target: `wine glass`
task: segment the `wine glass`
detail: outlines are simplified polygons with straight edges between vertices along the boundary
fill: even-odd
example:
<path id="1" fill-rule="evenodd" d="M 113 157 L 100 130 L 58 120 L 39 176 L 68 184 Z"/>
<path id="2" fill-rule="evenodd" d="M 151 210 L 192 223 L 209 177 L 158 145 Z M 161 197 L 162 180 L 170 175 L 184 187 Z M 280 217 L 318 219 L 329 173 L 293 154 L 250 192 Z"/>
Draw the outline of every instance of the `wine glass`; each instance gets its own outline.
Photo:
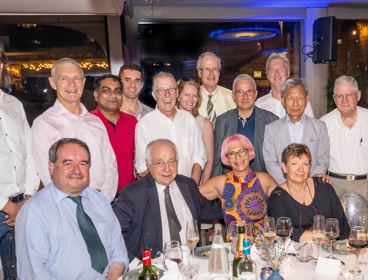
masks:
<path id="1" fill-rule="evenodd" d="M 285 241 L 289 236 L 292 226 L 292 225 L 291 221 L 289 217 L 278 217 L 276 223 L 276 234 L 281 240 Z"/>
<path id="2" fill-rule="evenodd" d="M 252 246 L 253 242 L 253 223 L 251 222 L 247 222 L 245 225 L 246 235 L 246 237 L 249 241 L 250 239 L 250 246 Z"/>
<path id="3" fill-rule="evenodd" d="M 327 258 L 331 259 L 335 259 L 332 255 L 332 243 L 334 238 L 335 240 L 338 236 L 339 237 L 340 232 L 339 229 L 339 224 L 337 219 L 333 218 L 329 218 L 325 220 L 325 237 L 330 240 L 329 241 L 330 249 L 330 253 L 328 257 Z"/>
<path id="4" fill-rule="evenodd" d="M 359 215 L 358 218 L 358 226 L 363 226 L 365 229 L 367 233 L 368 231 L 368 216 L 364 215 Z M 361 257 L 361 261 L 358 263 L 363 266 L 367 264 L 367 263 L 363 261 L 364 250 L 363 248 L 361 255 L 360 253 Z"/>
<path id="5" fill-rule="evenodd" d="M 365 228 L 361 226 L 353 226 L 350 231 L 349 238 L 349 246 L 353 248 L 356 254 L 356 266 L 354 270 L 352 271 L 356 274 L 361 273 L 361 271 L 359 268 L 359 264 L 358 260 L 359 254 L 361 249 L 367 247 L 367 233 Z"/>
<path id="6" fill-rule="evenodd" d="M 179 242 L 179 241 L 172 240 L 167 242 L 164 245 L 164 260 L 170 260 L 175 262 L 179 265 L 182 261 L 183 257 L 181 246 Z"/>
<path id="7" fill-rule="evenodd" d="M 271 245 L 276 238 L 276 230 L 275 219 L 272 217 L 266 217 L 264 223 L 264 236 L 269 246 L 270 245 Z"/>
<path id="8" fill-rule="evenodd" d="M 316 215 L 315 217 L 314 215 L 313 227 L 313 231 L 312 235 L 313 237 L 317 242 L 317 258 L 312 263 L 313 265 L 317 265 L 318 260 L 319 256 L 320 243 L 321 241 L 325 236 L 325 220 L 324 216 L 320 215 Z"/>
<path id="9" fill-rule="evenodd" d="M 238 227 L 241 226 L 245 226 L 244 221 L 232 221 L 229 226 L 228 231 L 228 237 L 229 239 L 232 243 L 231 250 L 234 255 L 235 255 L 238 238 Z"/>
<path id="10" fill-rule="evenodd" d="M 197 220 L 193 219 L 194 220 L 188 220 L 186 226 L 186 239 L 187 245 L 190 249 L 192 254 L 192 265 L 193 267 L 194 254 L 194 250 L 196 246 L 199 241 L 199 233 Z"/>

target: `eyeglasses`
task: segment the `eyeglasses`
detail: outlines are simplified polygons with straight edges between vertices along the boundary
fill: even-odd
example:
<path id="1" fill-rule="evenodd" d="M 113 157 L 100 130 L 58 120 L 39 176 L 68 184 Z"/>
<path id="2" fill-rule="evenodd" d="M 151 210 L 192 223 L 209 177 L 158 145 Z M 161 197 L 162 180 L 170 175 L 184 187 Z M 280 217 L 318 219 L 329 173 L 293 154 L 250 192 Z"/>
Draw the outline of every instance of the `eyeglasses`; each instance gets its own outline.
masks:
<path id="1" fill-rule="evenodd" d="M 174 95 L 176 93 L 177 89 L 178 88 L 170 88 L 166 89 L 160 89 L 154 90 L 159 94 L 157 95 L 163 96 L 167 91 L 170 95 Z"/>
<path id="2" fill-rule="evenodd" d="M 226 156 L 230 159 L 235 159 L 238 153 L 239 157 L 244 157 L 248 152 L 248 150 L 246 149 L 241 149 L 237 151 L 238 152 L 233 151 L 226 154 Z"/>
<path id="3" fill-rule="evenodd" d="M 152 163 L 154 165 L 158 168 L 160 169 L 166 167 L 164 166 L 168 165 L 168 167 L 175 167 L 177 165 L 178 161 L 176 160 L 171 160 L 167 162 L 167 163 L 163 161 L 160 161 Z M 149 163 L 151 163 L 150 160 Z"/>
<path id="4" fill-rule="evenodd" d="M 221 69 L 217 67 L 210 68 L 207 67 L 203 68 L 198 68 L 206 74 L 210 74 L 211 71 L 215 73 L 219 73 Z"/>
<path id="5" fill-rule="evenodd" d="M 240 91 L 236 91 L 236 95 L 241 96 L 243 96 L 245 93 L 248 97 L 250 95 L 254 95 L 256 91 L 254 90 L 249 90 L 245 91 L 239 90 Z"/>
<path id="6" fill-rule="evenodd" d="M 338 95 L 334 94 L 334 98 L 338 99 L 339 100 L 348 99 L 356 95 L 359 91 L 359 89 L 357 92 L 353 93 L 351 93 L 343 95 Z"/>

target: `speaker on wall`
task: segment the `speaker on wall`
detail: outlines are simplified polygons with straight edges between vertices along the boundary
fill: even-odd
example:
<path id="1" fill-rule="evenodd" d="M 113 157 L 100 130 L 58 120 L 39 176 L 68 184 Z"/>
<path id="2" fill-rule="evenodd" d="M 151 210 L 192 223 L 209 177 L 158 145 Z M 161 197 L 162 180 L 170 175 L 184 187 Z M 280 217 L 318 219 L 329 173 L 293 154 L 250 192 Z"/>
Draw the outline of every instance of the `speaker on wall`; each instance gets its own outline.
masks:
<path id="1" fill-rule="evenodd" d="M 330 17 L 325 17 L 319 18 L 314 21 L 313 28 L 313 57 L 312 61 L 315 63 L 324 63 L 328 61 L 337 61 L 337 32 L 338 26 L 336 17 L 332 16 Z"/>

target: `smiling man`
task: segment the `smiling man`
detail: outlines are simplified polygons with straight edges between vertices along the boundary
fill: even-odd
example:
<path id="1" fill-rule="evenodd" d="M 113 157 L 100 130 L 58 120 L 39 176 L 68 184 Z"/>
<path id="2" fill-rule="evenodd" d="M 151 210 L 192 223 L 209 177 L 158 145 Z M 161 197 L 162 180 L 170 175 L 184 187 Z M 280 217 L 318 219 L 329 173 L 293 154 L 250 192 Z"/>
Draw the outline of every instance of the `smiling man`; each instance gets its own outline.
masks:
<path id="1" fill-rule="evenodd" d="M 173 76 L 169 73 L 161 72 L 154 77 L 153 84 L 153 90 L 152 94 L 157 103 L 156 109 L 148 114 L 137 123 L 135 134 L 135 142 L 136 150 L 135 167 L 138 173 L 141 178 L 148 173 L 145 158 L 145 153 L 147 145 L 152 141 L 159 139 L 168 139 L 176 144 L 180 158 L 178 169 L 179 174 L 193 178 L 198 184 L 200 180 L 202 171 L 207 159 L 203 141 L 199 131 L 195 123 L 194 117 L 189 113 L 185 111 L 177 109 L 175 105 L 178 95 L 177 85 Z"/>
<path id="2" fill-rule="evenodd" d="M 118 184 L 118 175 L 116 159 L 114 152 L 111 146 L 105 126 L 99 118 L 89 113 L 85 107 L 80 101 L 83 90 L 85 80 L 83 71 L 79 65 L 75 60 L 68 58 L 63 58 L 56 61 L 52 67 L 51 74 L 49 81 L 52 87 L 57 93 L 57 99 L 54 105 L 37 118 L 35 120 L 31 129 L 32 137 L 32 151 L 34 155 L 35 163 L 44 187 L 52 181 L 48 169 L 48 151 L 52 144 L 62 138 L 66 137 L 79 139 L 87 143 L 90 147 L 93 160 L 91 167 L 91 176 L 89 184 L 90 188 L 100 191 L 111 201 L 115 198 Z"/>
<path id="3" fill-rule="evenodd" d="M 304 79 L 289 79 L 282 87 L 281 92 L 283 105 L 286 109 L 287 115 L 281 119 L 274 122 L 266 126 L 263 147 L 263 154 L 267 172 L 280 184 L 286 181 L 281 167 L 282 159 L 282 152 L 289 144 L 294 143 L 305 144 L 310 150 L 312 161 L 311 160 L 310 176 L 319 176 L 322 174 L 326 174 L 329 164 L 330 143 L 327 130 L 325 123 L 310 117 L 306 116 L 305 111 L 308 101 L 308 89 Z"/>
<path id="4" fill-rule="evenodd" d="M 265 126 L 279 118 L 272 113 L 255 106 L 255 100 L 258 93 L 254 79 L 250 76 L 246 74 L 241 74 L 234 79 L 232 96 L 236 103 L 237 108 L 227 112 L 218 117 L 214 133 L 215 139 L 214 143 L 215 151 L 213 172 L 213 176 L 216 176 L 228 173 L 231 169 L 230 166 L 222 164 L 221 157 L 221 147 L 224 140 L 229 137 L 237 134 L 241 134 L 248 138 L 254 147 L 255 156 L 250 164 L 250 168 L 260 172 L 266 172 L 266 168 L 264 163 L 262 150 L 263 146 L 264 134 Z"/>
<path id="5" fill-rule="evenodd" d="M 98 108 L 90 113 L 95 115 L 101 119 L 105 126 L 109 136 L 110 141 L 116 156 L 119 175 L 119 182 L 116 197 L 117 198 L 122 188 L 135 180 L 133 163 L 135 146 L 134 141 L 135 128 L 137 121 L 135 117 L 120 111 L 119 109 L 122 103 L 122 89 L 123 85 L 118 77 L 113 75 L 103 75 L 96 80 L 94 85 L 95 89 L 94 94 L 95 99 L 98 103 Z"/>

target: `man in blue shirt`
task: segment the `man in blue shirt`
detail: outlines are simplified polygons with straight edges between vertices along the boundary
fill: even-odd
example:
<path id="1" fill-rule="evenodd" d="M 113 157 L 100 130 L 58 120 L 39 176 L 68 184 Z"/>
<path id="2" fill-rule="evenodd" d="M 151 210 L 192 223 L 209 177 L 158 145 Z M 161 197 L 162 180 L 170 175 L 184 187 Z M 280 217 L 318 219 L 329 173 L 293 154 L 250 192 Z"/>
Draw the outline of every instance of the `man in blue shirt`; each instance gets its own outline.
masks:
<path id="1" fill-rule="evenodd" d="M 53 181 L 44 189 L 32 197 L 22 208 L 16 220 L 16 251 L 18 256 L 18 279 L 58 279 L 62 280 L 69 279 L 118 279 L 128 268 L 128 259 L 125 245 L 119 223 L 111 208 L 110 203 L 104 195 L 87 187 L 89 183 L 89 171 L 91 158 L 88 146 L 78 139 L 64 138 L 52 145 L 49 151 L 49 170 Z"/>

